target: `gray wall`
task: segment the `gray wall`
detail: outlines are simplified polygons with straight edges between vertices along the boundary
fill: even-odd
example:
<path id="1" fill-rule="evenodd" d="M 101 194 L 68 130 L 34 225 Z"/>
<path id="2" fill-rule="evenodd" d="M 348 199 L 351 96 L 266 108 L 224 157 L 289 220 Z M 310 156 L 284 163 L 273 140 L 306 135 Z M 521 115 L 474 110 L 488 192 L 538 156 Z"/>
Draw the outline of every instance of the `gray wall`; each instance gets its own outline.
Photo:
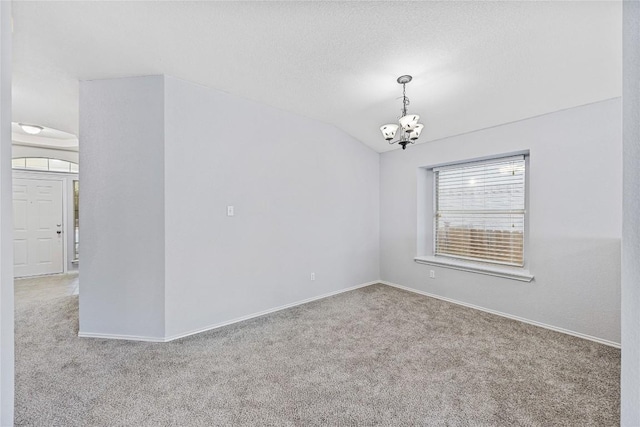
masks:
<path id="1" fill-rule="evenodd" d="M 390 152 L 381 154 L 381 279 L 459 301 L 610 341 L 620 343 L 620 257 L 622 186 L 621 99 L 613 99 L 509 124 Z M 418 195 L 419 167 L 514 152 L 520 150 L 530 150 L 529 211 L 528 268 L 535 278 L 530 284 L 473 273 L 417 264 L 412 260 L 418 253 L 418 198 L 432 198 L 430 187 Z M 436 270 L 436 279 L 429 279 L 430 269 Z M 432 227 L 429 221 L 422 229 Z"/>
<path id="2" fill-rule="evenodd" d="M 625 1 L 623 7 L 623 150 L 624 157 L 623 172 L 623 228 L 622 251 L 622 364 L 621 387 L 621 425 L 626 426 L 640 426 L 640 198 L 639 194 L 640 182 L 640 2 Z"/>
<path id="3" fill-rule="evenodd" d="M 379 279 L 379 155 L 337 128 L 180 80 L 155 76 L 151 77 L 84 82 L 81 86 L 81 137 L 80 178 L 82 182 L 81 212 L 82 244 L 80 313 L 81 333 L 93 334 L 130 335 L 149 338 L 174 337 L 238 318 Z M 129 160 L 114 170 L 111 161 L 115 157 Z M 227 205 L 235 205 L 235 217 L 226 217 Z M 309 280 L 312 272 L 316 273 L 316 281 Z"/>
<path id="4" fill-rule="evenodd" d="M 13 258 L 12 249 L 13 245 L 12 206 L 11 151 L 11 8 L 11 2 L 0 2 L 0 157 L 0 426 L 13 426 L 14 402 L 14 316 L 13 275 Z"/>
<path id="5" fill-rule="evenodd" d="M 80 82 L 80 118 L 82 145 L 80 156 L 80 179 L 82 183 L 82 196 L 80 202 L 82 238 L 82 259 L 80 271 L 82 290 L 80 297 L 80 333 L 124 335 L 162 338 L 164 333 L 164 115 L 163 76 L 90 81 Z"/>
<path id="6" fill-rule="evenodd" d="M 167 76 L 165 117 L 166 249 L 166 295 L 167 337 L 175 335 L 378 279 L 379 233 L 379 154 L 334 127 Z M 235 206 L 235 217 L 226 216 L 227 205 Z M 316 281 L 309 280 L 311 272 L 316 273 Z"/>

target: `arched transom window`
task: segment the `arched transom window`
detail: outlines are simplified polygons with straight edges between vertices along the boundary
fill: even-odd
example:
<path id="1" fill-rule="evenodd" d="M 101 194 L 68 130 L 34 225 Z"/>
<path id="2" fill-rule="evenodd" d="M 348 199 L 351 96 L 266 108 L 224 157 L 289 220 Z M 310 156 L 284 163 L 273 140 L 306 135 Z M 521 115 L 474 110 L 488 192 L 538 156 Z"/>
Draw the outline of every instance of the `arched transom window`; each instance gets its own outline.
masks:
<path id="1" fill-rule="evenodd" d="M 64 160 L 51 158 L 31 157 L 25 157 L 21 158 L 16 158 L 12 159 L 12 165 L 13 169 L 55 172 L 78 173 L 78 165 L 79 164 Z"/>

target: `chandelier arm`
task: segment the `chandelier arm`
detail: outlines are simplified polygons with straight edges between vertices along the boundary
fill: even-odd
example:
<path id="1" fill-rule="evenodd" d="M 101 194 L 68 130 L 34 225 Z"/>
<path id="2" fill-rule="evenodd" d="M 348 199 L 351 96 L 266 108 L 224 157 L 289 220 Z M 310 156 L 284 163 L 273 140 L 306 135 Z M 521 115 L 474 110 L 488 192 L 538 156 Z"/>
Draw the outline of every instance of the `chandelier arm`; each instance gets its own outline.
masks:
<path id="1" fill-rule="evenodd" d="M 394 141 L 388 141 L 390 145 L 392 145 L 398 143 L 405 143 L 405 145 L 410 143 L 411 144 L 415 144 L 416 142 L 417 141 L 406 137 L 406 135 L 402 135 L 400 138 Z"/>
<path id="2" fill-rule="evenodd" d="M 394 141 L 389 141 L 389 144 L 392 145 L 400 142 L 404 142 L 413 144 L 416 142 L 414 141 L 409 139 L 401 138 Z"/>

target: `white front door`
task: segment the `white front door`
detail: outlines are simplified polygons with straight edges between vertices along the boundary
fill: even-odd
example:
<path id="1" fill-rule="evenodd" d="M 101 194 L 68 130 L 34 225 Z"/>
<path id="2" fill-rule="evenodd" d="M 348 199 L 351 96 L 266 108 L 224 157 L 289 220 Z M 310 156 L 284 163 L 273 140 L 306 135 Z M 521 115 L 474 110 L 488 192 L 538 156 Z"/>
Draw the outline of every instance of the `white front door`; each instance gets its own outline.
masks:
<path id="1" fill-rule="evenodd" d="M 14 260 L 14 277 L 20 277 L 59 273 L 63 273 L 63 235 L 62 182 L 54 180 L 36 179 L 13 179 Z"/>

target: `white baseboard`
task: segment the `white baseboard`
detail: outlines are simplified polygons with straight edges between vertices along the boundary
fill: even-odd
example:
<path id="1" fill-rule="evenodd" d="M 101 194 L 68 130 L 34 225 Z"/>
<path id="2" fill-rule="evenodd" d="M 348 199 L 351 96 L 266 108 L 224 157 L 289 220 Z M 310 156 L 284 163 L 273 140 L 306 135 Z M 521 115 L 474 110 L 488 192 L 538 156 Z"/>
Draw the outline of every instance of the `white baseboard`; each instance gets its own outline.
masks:
<path id="1" fill-rule="evenodd" d="M 230 320 L 218 323 L 168 337 L 151 337 L 127 335 L 108 334 L 85 332 L 79 332 L 77 336 L 85 338 L 93 338 L 112 339 L 129 340 L 151 342 L 169 342 L 181 338 L 215 329 L 258 317 L 297 306 L 339 294 L 375 284 L 382 283 L 378 280 L 376 280 L 324 294 L 281 306 L 251 314 Z"/>
<path id="2" fill-rule="evenodd" d="M 383 280 L 377 280 L 324 294 L 281 306 L 211 325 L 168 337 L 153 337 L 82 332 L 77 333 L 79 337 L 88 338 L 113 339 L 128 340 L 150 342 L 167 342 L 226 326 L 311 302 L 378 283 L 437 299 L 485 312 L 547 329 L 595 342 L 616 348 L 621 348 L 621 344 L 615 342 L 543 323 L 471 304 L 419 290 Z"/>
<path id="3" fill-rule="evenodd" d="M 126 335 L 110 334 L 87 332 L 79 332 L 77 337 L 86 338 L 113 339 L 122 340 L 136 341 L 153 342 L 165 342 L 164 338 L 160 337 L 150 337 L 144 336 Z"/>
<path id="4" fill-rule="evenodd" d="M 380 281 L 373 281 L 358 285 L 309 298 L 299 301 L 274 308 L 255 313 L 237 318 L 227 321 L 215 324 L 187 332 L 164 338 L 166 342 L 172 341 L 181 338 L 215 329 L 229 325 L 265 315 L 297 306 L 339 294 L 375 284 L 380 283 Z"/>
<path id="5" fill-rule="evenodd" d="M 386 281 L 380 280 L 379 283 L 411 292 L 430 297 L 481 311 L 529 324 L 558 332 L 599 343 L 616 348 L 621 348 L 621 344 L 615 342 L 566 329 L 546 324 L 536 321 L 505 313 L 490 309 L 452 299 L 401 285 Z"/>

